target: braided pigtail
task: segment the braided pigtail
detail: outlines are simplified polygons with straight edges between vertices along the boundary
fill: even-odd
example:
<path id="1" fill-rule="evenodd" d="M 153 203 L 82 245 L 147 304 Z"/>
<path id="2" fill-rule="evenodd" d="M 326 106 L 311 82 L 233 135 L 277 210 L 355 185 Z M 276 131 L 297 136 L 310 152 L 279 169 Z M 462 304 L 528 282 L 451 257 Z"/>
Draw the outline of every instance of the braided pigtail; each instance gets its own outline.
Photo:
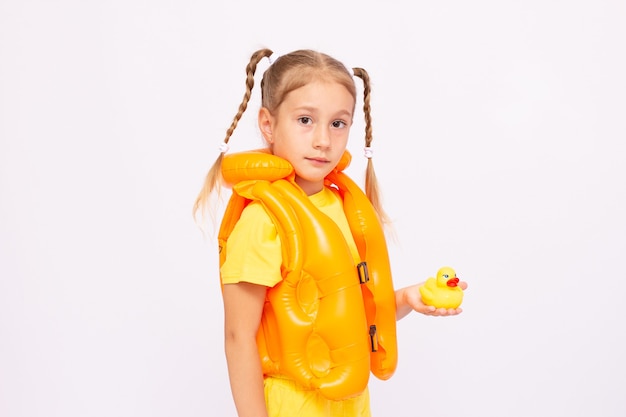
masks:
<path id="1" fill-rule="evenodd" d="M 378 183 L 375 173 L 372 157 L 371 143 L 373 139 L 372 134 L 372 125 L 370 101 L 370 81 L 369 76 L 365 69 L 361 68 L 353 68 L 354 75 L 362 79 L 364 87 L 363 106 L 365 121 L 365 155 L 368 159 L 367 163 L 365 179 L 365 191 L 368 198 L 372 204 L 382 224 L 387 224 L 391 223 L 389 218 L 383 209 Z"/>
<path id="2" fill-rule="evenodd" d="M 214 190 L 219 195 L 221 180 L 221 166 L 224 154 L 228 151 L 228 143 L 242 116 L 247 108 L 255 81 L 254 77 L 258 63 L 264 58 L 272 55 L 272 50 L 268 49 L 262 49 L 255 52 L 251 57 L 246 69 L 246 89 L 242 101 L 239 106 L 237 114 L 234 117 L 223 141 L 220 147 L 220 153 L 215 162 L 214 162 L 205 178 L 203 186 L 194 203 L 192 213 L 195 219 L 198 212 L 204 217 L 209 199 Z"/>

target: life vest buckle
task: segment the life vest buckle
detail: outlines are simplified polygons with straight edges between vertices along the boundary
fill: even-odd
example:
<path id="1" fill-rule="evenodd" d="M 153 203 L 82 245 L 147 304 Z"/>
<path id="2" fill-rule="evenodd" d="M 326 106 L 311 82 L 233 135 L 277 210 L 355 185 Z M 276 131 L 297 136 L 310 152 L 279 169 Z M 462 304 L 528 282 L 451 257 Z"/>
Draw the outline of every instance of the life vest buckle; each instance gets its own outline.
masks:
<path id="1" fill-rule="evenodd" d="M 371 341 L 371 351 L 373 352 L 377 352 L 378 348 L 378 342 L 376 325 L 370 325 L 369 334 Z"/>
<path id="2" fill-rule="evenodd" d="M 360 284 L 364 284 L 368 282 L 369 280 L 369 275 L 367 265 L 365 261 L 361 262 L 357 265 L 357 268 Z"/>

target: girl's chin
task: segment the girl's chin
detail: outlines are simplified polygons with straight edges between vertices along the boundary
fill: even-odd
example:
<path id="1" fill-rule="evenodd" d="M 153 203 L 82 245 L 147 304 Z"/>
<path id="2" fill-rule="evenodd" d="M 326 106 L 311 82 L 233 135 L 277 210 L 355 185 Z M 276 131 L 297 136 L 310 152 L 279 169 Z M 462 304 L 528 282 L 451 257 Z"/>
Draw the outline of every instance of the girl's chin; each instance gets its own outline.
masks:
<path id="1" fill-rule="evenodd" d="M 310 177 L 302 177 L 296 176 L 296 183 L 309 195 L 316 193 L 322 190 L 324 183 L 324 178 L 316 178 L 314 179 Z"/>

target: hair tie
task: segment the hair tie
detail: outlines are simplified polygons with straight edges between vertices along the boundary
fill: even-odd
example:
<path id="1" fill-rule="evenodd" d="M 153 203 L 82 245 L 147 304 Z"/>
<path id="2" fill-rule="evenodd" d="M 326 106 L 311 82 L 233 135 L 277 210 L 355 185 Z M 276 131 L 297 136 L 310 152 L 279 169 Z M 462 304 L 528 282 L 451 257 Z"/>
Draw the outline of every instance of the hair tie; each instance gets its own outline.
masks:
<path id="1" fill-rule="evenodd" d="M 229 150 L 229 146 L 226 142 L 222 142 L 219 147 L 219 149 L 220 153 L 224 154 L 228 152 Z"/>
<path id="2" fill-rule="evenodd" d="M 365 147 L 364 150 L 364 156 L 369 159 L 371 159 L 373 155 L 373 149 L 370 147 Z"/>
<path id="3" fill-rule="evenodd" d="M 267 57 L 269 61 L 270 65 L 271 65 L 279 59 L 281 55 L 279 53 L 273 52 L 272 55 L 271 55 Z"/>

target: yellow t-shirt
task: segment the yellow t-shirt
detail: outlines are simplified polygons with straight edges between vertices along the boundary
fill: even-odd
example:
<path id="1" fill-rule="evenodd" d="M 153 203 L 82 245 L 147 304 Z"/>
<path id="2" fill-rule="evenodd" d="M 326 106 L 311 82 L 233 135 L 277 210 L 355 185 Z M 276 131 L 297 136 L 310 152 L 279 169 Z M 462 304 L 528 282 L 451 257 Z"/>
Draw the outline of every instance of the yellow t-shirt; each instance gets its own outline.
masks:
<path id="1" fill-rule="evenodd" d="M 260 203 L 252 202 L 243 211 L 240 219 L 235 226 L 226 244 L 227 256 L 221 268 L 221 276 L 223 284 L 246 282 L 272 287 L 282 280 L 280 269 L 282 261 L 281 244 L 276 228 Z M 357 248 L 351 233 L 343 208 L 343 202 L 335 189 L 326 187 L 321 191 L 308 197 L 312 203 L 322 212 L 334 220 L 342 232 L 350 248 L 355 264 L 360 262 Z"/>

